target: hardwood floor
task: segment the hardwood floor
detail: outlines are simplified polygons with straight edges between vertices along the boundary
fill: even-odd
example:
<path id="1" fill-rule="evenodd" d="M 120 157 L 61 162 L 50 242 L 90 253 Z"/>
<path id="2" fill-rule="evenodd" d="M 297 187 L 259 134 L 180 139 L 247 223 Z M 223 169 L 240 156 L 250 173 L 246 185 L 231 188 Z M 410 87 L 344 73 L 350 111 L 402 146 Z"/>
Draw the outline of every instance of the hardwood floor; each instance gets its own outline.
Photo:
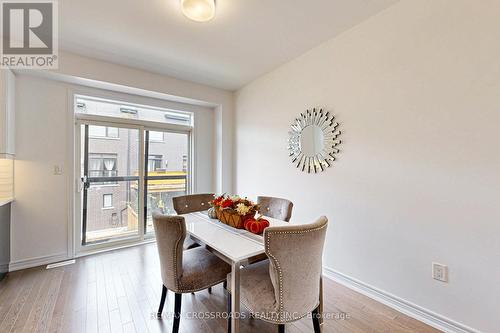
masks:
<path id="1" fill-rule="evenodd" d="M 46 270 L 44 266 L 10 273 L 6 279 L 0 283 L 0 332 L 171 332 L 172 319 L 167 317 L 173 310 L 174 293 L 168 292 L 163 320 L 154 319 L 161 295 L 161 285 L 158 256 L 155 243 L 77 259 L 76 264 Z M 324 279 L 325 299 L 325 313 L 345 313 L 348 317 L 344 319 L 325 319 L 324 332 L 440 332 L 430 327 L 332 281 Z M 226 305 L 226 294 L 221 285 L 213 288 L 212 295 L 206 291 L 183 295 L 182 314 L 180 332 L 226 332 L 226 322 L 225 318 L 209 318 L 207 312 L 224 313 Z M 242 321 L 241 331 L 245 333 L 256 332 L 262 333 L 277 332 L 277 327 L 259 320 L 247 318 Z M 311 320 L 306 318 L 287 326 L 287 333 L 313 332 Z M 200 317 L 206 318 L 193 319 L 195 313 Z M 190 318 L 185 317 L 189 311 Z"/>

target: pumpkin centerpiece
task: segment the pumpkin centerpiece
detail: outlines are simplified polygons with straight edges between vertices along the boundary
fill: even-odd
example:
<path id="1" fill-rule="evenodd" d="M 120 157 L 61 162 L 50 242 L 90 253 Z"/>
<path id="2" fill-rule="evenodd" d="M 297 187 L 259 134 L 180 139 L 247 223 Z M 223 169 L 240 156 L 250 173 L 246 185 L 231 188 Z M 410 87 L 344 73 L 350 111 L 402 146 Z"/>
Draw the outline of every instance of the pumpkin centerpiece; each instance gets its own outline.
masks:
<path id="1" fill-rule="evenodd" d="M 244 221 L 249 218 L 253 218 L 258 210 L 258 206 L 254 203 L 246 198 L 241 198 L 238 196 L 230 196 L 223 194 L 215 197 L 211 204 L 215 211 L 217 218 L 223 223 L 238 229 L 244 229 Z"/>
<path id="2" fill-rule="evenodd" d="M 248 231 L 255 234 L 262 234 L 265 229 L 270 225 L 269 221 L 261 217 L 252 217 L 247 219 L 246 219 L 244 223 L 244 228 Z"/>

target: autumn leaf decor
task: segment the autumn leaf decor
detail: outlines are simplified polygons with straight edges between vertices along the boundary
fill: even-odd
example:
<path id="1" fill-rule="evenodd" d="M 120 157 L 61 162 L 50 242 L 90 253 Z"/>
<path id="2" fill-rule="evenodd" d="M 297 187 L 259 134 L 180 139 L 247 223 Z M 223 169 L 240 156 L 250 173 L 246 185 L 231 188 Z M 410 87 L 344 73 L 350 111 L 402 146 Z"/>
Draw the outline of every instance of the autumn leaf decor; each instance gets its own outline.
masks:
<path id="1" fill-rule="evenodd" d="M 217 217 L 221 222 L 233 227 L 240 229 L 244 229 L 244 223 L 246 219 L 253 218 L 258 210 L 258 205 L 246 198 L 242 198 L 238 196 L 231 196 L 224 194 L 219 196 L 215 196 L 213 201 L 210 204 L 214 207 Z"/>

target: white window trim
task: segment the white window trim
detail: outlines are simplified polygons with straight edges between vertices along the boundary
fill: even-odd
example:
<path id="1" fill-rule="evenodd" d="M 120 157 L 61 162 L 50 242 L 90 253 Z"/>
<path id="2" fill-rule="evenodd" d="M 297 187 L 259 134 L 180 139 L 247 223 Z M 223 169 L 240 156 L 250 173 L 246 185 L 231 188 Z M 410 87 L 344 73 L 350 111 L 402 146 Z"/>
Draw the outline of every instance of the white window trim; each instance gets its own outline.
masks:
<path id="1" fill-rule="evenodd" d="M 120 140 L 120 137 L 115 138 L 113 137 L 107 137 L 97 136 L 93 136 L 89 135 L 89 139 L 106 140 L 113 140 L 117 141 Z"/>
<path id="2" fill-rule="evenodd" d="M 137 120 L 141 122 L 147 122 L 157 124 L 168 124 L 176 126 L 182 126 L 193 127 L 194 121 L 194 112 L 192 111 L 176 109 L 169 107 L 163 107 L 139 103 L 131 101 L 129 98 L 117 97 L 119 98 L 113 97 L 113 94 L 106 96 L 108 94 L 101 94 L 80 92 L 82 93 L 72 93 L 73 98 L 72 113 L 78 116 L 90 116 L 105 117 L 120 120 L 130 120 L 132 121 Z M 191 124 L 180 124 L 164 122 L 160 122 L 123 117 L 116 117 L 108 115 L 88 114 L 89 113 L 74 112 L 77 98 L 114 104 L 116 105 L 128 107 L 132 109 L 138 109 L 143 108 L 173 114 L 182 114 L 188 116 L 191 121 Z"/>
<path id="3" fill-rule="evenodd" d="M 108 116 L 93 115 L 83 114 L 75 114 L 76 121 L 85 122 L 92 122 L 92 125 L 108 126 L 115 127 L 128 128 L 128 126 L 140 127 L 147 128 L 154 131 L 162 131 L 185 132 L 189 132 L 194 130 L 194 126 L 190 125 L 182 125 L 141 120 L 135 119 L 110 117 Z"/>

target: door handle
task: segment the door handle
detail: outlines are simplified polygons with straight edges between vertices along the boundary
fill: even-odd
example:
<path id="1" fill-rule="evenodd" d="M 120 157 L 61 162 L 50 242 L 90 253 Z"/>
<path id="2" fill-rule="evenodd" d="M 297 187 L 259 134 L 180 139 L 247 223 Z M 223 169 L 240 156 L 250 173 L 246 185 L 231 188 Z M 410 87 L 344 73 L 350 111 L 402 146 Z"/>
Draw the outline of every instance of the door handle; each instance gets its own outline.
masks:
<path id="1" fill-rule="evenodd" d="M 80 185 L 83 185 L 80 188 L 80 192 L 83 189 L 88 189 L 90 185 L 90 182 L 89 184 L 88 180 L 87 176 L 83 176 L 82 178 L 81 176 L 81 181 Z"/>

